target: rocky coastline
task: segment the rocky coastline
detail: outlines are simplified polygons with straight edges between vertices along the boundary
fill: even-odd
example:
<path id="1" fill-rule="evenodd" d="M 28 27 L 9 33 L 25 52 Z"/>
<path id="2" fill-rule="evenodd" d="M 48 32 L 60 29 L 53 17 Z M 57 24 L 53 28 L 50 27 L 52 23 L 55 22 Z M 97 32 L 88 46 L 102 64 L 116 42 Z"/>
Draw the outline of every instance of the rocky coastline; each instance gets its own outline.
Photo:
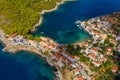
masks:
<path id="1" fill-rule="evenodd" d="M 40 12 L 38 13 L 41 15 L 38 22 L 34 25 L 32 30 L 31 31 L 31 32 L 35 32 L 37 26 L 41 25 L 41 24 L 43 20 L 43 16 L 42 15 L 48 12 L 51 12 L 57 9 L 58 9 L 59 5 L 64 4 L 65 0 L 61 0 L 61 2 L 55 4 L 57 5 L 52 9 L 50 10 L 43 10 Z"/>
<path id="2" fill-rule="evenodd" d="M 22 46 L 18 45 L 18 46 L 11 45 L 9 41 L 8 41 L 6 37 L 5 39 L 5 35 L 4 32 L 0 29 L 0 41 L 4 47 L 3 50 L 5 52 L 10 52 L 12 54 L 16 54 L 18 52 L 24 51 L 32 53 L 38 56 L 42 59 L 53 68 L 55 75 L 55 80 L 64 80 L 62 77 L 62 73 L 60 72 L 58 67 L 52 62 L 50 60 L 48 57 L 42 54 L 42 51 L 36 48 L 31 47 L 27 46 Z M 17 49 L 17 47 L 18 47 L 18 48 Z"/>
<path id="3" fill-rule="evenodd" d="M 17 49 L 17 47 L 16 49 L 17 45 L 14 49 L 13 47 L 15 46 L 12 46 L 8 40 L 6 39 L 6 35 L 0 28 L 0 41 L 4 47 L 3 50 L 5 52 L 10 52 L 12 54 L 16 54 L 17 52 L 26 51 L 34 54 L 38 56 L 44 60 L 45 60 L 46 63 L 50 65 L 53 69 L 55 74 L 55 80 L 66 80 L 64 79 L 63 79 L 63 75 L 59 69 L 53 62 L 49 61 L 48 57 L 45 56 L 45 54 L 44 56 L 40 50 L 37 50 L 31 49 L 32 47 L 27 48 L 29 47 L 23 47 L 23 46 Z M 59 5 L 64 4 L 65 0 L 61 0 L 61 2 L 57 3 L 55 7 L 53 9 L 49 10 L 41 10 L 43 11 L 38 14 L 42 15 L 48 12 L 51 12 L 57 9 Z M 43 18 L 41 15 L 40 18 L 38 22 L 34 25 L 32 30 L 31 31 L 31 32 L 35 32 L 37 26 L 39 26 L 42 22 Z"/>

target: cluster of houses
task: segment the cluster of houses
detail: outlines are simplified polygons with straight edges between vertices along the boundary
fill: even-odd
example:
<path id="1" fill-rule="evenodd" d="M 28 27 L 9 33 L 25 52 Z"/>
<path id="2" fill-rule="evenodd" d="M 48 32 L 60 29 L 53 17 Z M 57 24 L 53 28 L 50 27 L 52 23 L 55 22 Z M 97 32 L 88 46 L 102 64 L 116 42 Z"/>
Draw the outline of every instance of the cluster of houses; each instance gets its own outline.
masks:
<path id="1" fill-rule="evenodd" d="M 18 35 L 15 33 L 11 35 L 8 39 L 10 40 L 12 45 L 25 45 L 34 47 L 39 48 L 46 50 L 50 50 L 48 51 L 54 50 L 58 50 L 56 48 L 56 44 L 53 42 L 55 41 L 53 41 L 49 38 L 40 37 L 42 38 L 39 38 L 43 40 L 39 42 L 32 40 L 27 40 L 23 38 L 23 36 Z"/>
<path id="2" fill-rule="evenodd" d="M 60 64 L 60 67 L 64 67 L 66 65 L 70 68 L 75 68 L 79 65 L 76 64 L 76 60 L 74 56 L 69 53 L 66 52 L 62 50 L 58 50 L 60 51 L 56 52 L 53 58 L 56 62 L 62 61 L 61 62 L 63 63 L 60 63 L 64 65 L 61 66 Z"/>
<path id="3" fill-rule="evenodd" d="M 95 47 L 92 45 L 89 46 L 88 44 L 90 43 L 86 42 L 83 42 L 79 44 L 81 48 L 82 47 L 86 47 L 85 50 L 81 50 L 81 52 L 85 52 L 87 54 L 84 54 L 85 56 L 90 58 L 91 63 L 92 63 L 97 67 L 99 67 L 100 66 L 102 62 L 106 62 L 108 60 L 101 54 L 100 53 L 98 50 L 100 49 L 97 47 Z M 109 54 L 111 53 L 112 55 L 112 52 L 111 48 L 108 48 L 106 53 Z M 109 51 L 109 52 L 108 53 L 108 51 Z"/>
<path id="4" fill-rule="evenodd" d="M 107 34 L 108 36 L 107 32 L 107 28 L 109 28 L 111 26 L 104 16 L 103 18 L 96 17 L 98 18 L 94 18 L 86 22 L 81 22 L 80 26 L 81 25 L 84 29 L 85 27 L 85 31 L 86 29 L 93 37 L 93 44 L 91 44 L 92 45 L 87 45 L 89 44 L 88 42 L 84 42 L 80 43 L 81 48 L 82 47 L 86 47 L 86 52 L 85 50 L 86 56 L 88 56 L 94 65 L 98 67 L 100 66 L 101 62 L 105 62 L 108 60 L 99 52 L 97 51 L 99 50 L 103 50 L 99 47 L 94 47 L 93 45 L 94 44 L 98 44 L 99 45 L 104 44 L 104 42 L 107 38 Z M 108 47 L 106 51 L 104 53 L 108 55 L 112 55 L 113 53 L 112 52 L 113 48 L 112 47 Z M 104 31 L 106 32 L 103 32 Z"/>
<path id="5" fill-rule="evenodd" d="M 39 42 L 37 42 L 33 40 L 27 40 L 22 37 L 23 36 L 18 35 L 15 33 L 16 34 L 12 34 L 9 38 L 9 41 L 10 39 L 12 45 L 25 45 L 35 47 L 40 49 L 44 52 L 46 51 L 51 52 L 51 51 L 53 52 L 51 56 L 51 57 L 55 64 L 59 66 L 60 69 L 61 67 L 61 69 L 65 67 L 68 67 L 70 69 L 74 69 L 74 79 L 72 80 L 84 80 L 83 77 L 84 79 L 83 75 L 80 74 L 80 72 L 84 73 L 85 77 L 86 76 L 84 72 L 84 71 L 81 70 L 79 64 L 78 65 L 77 60 L 80 60 L 76 58 L 77 57 L 70 54 L 71 53 L 66 52 L 66 47 L 67 49 L 66 45 L 62 45 L 55 43 L 52 39 L 43 37 L 41 37 L 41 41 Z M 83 55 L 90 58 L 90 61 L 93 65 L 94 63 L 94 66 L 98 67 L 103 63 L 107 61 L 106 57 L 98 51 L 102 49 L 101 48 L 93 46 L 94 43 L 97 43 L 99 39 L 99 43 L 97 44 L 104 44 L 105 39 L 107 39 L 107 34 L 105 34 L 99 29 L 105 29 L 103 30 L 107 31 L 106 27 L 110 27 L 110 24 L 106 21 L 102 21 L 98 18 L 94 18 L 96 19 L 92 19 L 87 22 L 80 22 L 82 27 L 86 30 L 92 35 L 94 40 L 93 40 L 92 44 L 88 44 L 90 43 L 86 41 L 80 43 L 79 46 L 83 49 L 79 52 L 84 52 L 85 54 Z M 112 47 L 108 47 L 106 51 L 105 50 L 106 55 L 112 55 L 113 53 L 112 54 L 113 49 Z M 112 72 L 116 73 L 118 70 L 118 66 L 113 66 L 111 70 L 112 70 Z M 100 24 L 93 25 L 94 21 L 98 21 L 96 22 Z M 119 46 L 118 51 L 120 51 L 120 47 Z M 91 78 L 90 80 L 92 80 Z"/>
<path id="6" fill-rule="evenodd" d="M 82 50 L 80 51 L 86 53 L 85 56 L 89 57 L 91 62 L 97 67 L 98 67 L 103 63 L 101 62 L 106 62 L 107 60 L 105 56 L 107 55 L 110 56 L 108 55 L 113 55 L 113 51 L 114 47 L 109 46 L 108 48 L 107 46 L 104 52 L 104 55 L 100 53 L 102 52 L 99 52 L 103 50 L 99 47 L 93 46 L 93 44 L 97 43 L 97 45 L 101 45 L 104 44 L 105 40 L 109 37 L 107 36 L 110 35 L 110 34 L 115 37 L 115 35 L 110 33 L 109 28 L 111 25 L 106 19 L 107 18 L 102 17 L 104 18 L 98 18 L 100 17 L 92 19 L 87 22 L 80 22 L 80 25 L 93 36 L 93 41 L 91 45 L 90 46 L 89 42 L 85 42 L 85 41 L 79 44 L 81 48 L 82 47 L 86 47 L 82 49 L 84 50 Z M 118 66 L 116 65 L 117 66 L 113 66 L 111 69 L 113 73 L 117 73 L 118 71 Z M 110 39 L 110 42 L 114 44 L 115 46 L 116 44 L 116 42 L 114 40 Z M 120 48 L 118 45 L 117 49 L 120 53 Z M 115 40 L 118 40 L 118 36 L 117 39 Z"/>
<path id="7" fill-rule="evenodd" d="M 12 45 L 24 45 L 29 46 L 38 47 L 39 46 L 38 42 L 31 40 L 27 40 L 23 38 L 23 36 L 18 35 L 15 33 L 11 35 L 8 39 L 10 40 Z"/>
<path id="8" fill-rule="evenodd" d="M 41 41 L 39 42 L 37 42 L 33 40 L 27 40 L 22 37 L 23 36 L 18 35 L 16 33 L 12 34 L 9 38 L 9 40 L 10 40 L 12 45 L 25 45 L 35 47 L 41 49 L 43 52 L 48 51 L 48 52 L 52 51 L 56 53 L 52 56 L 53 59 L 57 61 L 60 60 L 66 65 L 68 65 L 69 67 L 72 66 L 70 67 L 75 67 L 77 66 L 73 63 L 75 63 L 75 59 L 74 56 L 69 53 L 65 52 L 66 46 L 64 45 L 59 45 L 54 42 L 54 41 L 49 38 L 41 37 Z"/>

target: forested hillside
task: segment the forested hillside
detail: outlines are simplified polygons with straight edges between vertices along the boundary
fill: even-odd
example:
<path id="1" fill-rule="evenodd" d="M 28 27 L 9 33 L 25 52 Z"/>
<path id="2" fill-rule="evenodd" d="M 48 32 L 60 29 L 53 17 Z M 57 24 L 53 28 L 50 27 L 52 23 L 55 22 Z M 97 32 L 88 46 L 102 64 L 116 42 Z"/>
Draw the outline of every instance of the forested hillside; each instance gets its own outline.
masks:
<path id="1" fill-rule="evenodd" d="M 5 33 L 9 34 L 16 33 L 21 35 L 25 35 L 32 29 L 34 24 L 38 21 L 40 16 L 39 12 L 43 10 L 48 10 L 54 8 L 57 2 L 59 2 L 62 0 L 0 0 L 0 27 Z"/>

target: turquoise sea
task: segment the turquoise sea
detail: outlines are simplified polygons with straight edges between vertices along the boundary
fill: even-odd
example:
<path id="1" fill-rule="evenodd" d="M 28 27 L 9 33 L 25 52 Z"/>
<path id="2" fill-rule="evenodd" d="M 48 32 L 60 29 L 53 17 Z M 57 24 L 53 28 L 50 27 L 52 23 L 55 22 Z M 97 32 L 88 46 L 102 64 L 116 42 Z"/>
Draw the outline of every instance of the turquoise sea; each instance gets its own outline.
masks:
<path id="1" fill-rule="evenodd" d="M 78 19 L 79 20 L 83 21 L 97 16 L 108 14 L 110 14 L 114 12 L 120 11 L 120 0 L 79 0 L 71 1 L 67 0 L 69 1 L 64 4 L 58 7 L 60 8 L 55 11 L 51 12 L 50 12 L 43 15 L 43 22 L 39 27 L 38 25 L 37 32 L 34 33 L 35 36 L 41 35 L 50 37 L 56 41 L 60 43 L 64 43 L 65 44 L 69 43 L 73 43 L 77 41 L 81 41 L 89 38 L 90 36 L 89 34 L 84 31 L 84 30 L 79 28 L 75 23 Z"/>
<path id="2" fill-rule="evenodd" d="M 78 19 L 79 20 L 83 21 L 97 16 L 108 14 L 110 14 L 114 12 L 120 11 L 120 0 L 79 0 L 77 1 L 65 2 L 65 4 L 61 5 L 57 10 L 49 13 L 44 14 L 43 17 L 44 18 L 43 21 L 42 25 L 40 25 L 37 29 L 37 31 L 32 35 L 36 36 L 40 36 L 39 35 L 51 37 L 51 38 L 60 43 L 66 43 L 64 44 L 71 43 L 78 41 L 81 41 L 89 38 L 90 36 L 89 34 L 84 31 L 84 30 L 79 28 L 75 23 Z M 37 56 L 32 53 L 27 52 L 23 52 L 23 51 L 13 55 L 2 51 L 3 47 L 0 43 L 0 80 L 53 80 L 55 75 L 54 74 L 53 69 L 45 62 Z"/>
<path id="3" fill-rule="evenodd" d="M 21 51 L 23 52 L 17 52 L 19 53 L 15 54 L 6 53 L 2 51 L 3 47 L 4 46 L 0 44 L 0 80 L 53 80 L 55 75 L 53 71 L 53 68 L 51 67 L 44 61 L 39 57 L 35 55 L 32 54 L 34 53 L 27 52 Z"/>

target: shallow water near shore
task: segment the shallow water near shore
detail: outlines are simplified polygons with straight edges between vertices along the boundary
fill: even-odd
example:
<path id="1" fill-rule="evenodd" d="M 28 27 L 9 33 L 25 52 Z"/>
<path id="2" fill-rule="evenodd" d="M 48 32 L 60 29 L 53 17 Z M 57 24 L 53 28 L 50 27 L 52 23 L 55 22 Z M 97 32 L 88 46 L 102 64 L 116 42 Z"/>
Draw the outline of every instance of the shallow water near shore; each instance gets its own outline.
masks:
<path id="1" fill-rule="evenodd" d="M 85 40 L 90 38 L 90 35 L 84 31 L 85 30 L 79 28 L 75 23 L 75 21 L 79 20 L 83 21 L 97 16 L 108 14 L 110 14 L 114 12 L 120 11 L 120 0 L 89 0 L 91 1 L 87 0 L 75 0 L 77 1 L 72 1 L 64 2 L 66 3 L 60 6 L 59 7 L 56 11 L 50 12 L 47 13 L 43 15 L 43 22 L 39 27 L 38 25 L 37 32 L 34 33 L 35 36 L 43 35 L 41 36 L 47 36 L 53 39 L 59 43 L 66 43 L 64 44 L 72 43 Z"/>
<path id="2" fill-rule="evenodd" d="M 16 54 L 14 54 L 6 53 L 2 51 L 3 47 L 1 43 L 0 45 L 0 80 L 53 80 L 55 75 L 52 68 L 44 61 L 37 56 L 27 52 L 23 52 L 23 51 Z"/>

